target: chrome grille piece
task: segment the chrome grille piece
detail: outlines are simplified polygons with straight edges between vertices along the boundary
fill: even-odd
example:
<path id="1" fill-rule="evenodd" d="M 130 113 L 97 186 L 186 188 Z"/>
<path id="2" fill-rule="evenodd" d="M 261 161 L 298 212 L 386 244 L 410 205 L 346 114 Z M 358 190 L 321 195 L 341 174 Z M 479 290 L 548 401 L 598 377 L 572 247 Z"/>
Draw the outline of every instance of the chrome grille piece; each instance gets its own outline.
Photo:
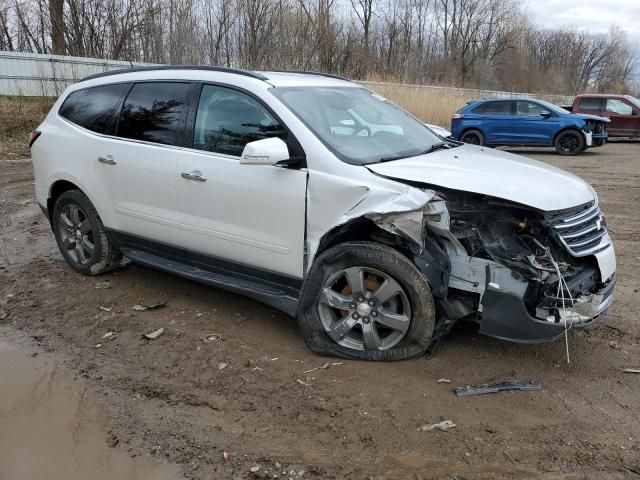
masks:
<path id="1" fill-rule="evenodd" d="M 611 240 L 608 234 L 604 217 L 597 203 L 591 202 L 579 207 L 547 215 L 547 219 L 550 223 L 555 233 L 573 256 L 584 256 L 592 254 L 605 248 L 611 244 Z"/>

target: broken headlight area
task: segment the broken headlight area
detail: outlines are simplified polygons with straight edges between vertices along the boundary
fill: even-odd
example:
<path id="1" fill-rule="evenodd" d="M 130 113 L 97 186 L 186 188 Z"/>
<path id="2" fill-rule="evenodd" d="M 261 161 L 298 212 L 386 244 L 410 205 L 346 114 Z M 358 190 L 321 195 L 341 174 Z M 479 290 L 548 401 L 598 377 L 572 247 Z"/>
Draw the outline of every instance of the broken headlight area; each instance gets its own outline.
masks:
<path id="1" fill-rule="evenodd" d="M 592 255 L 579 257 L 574 255 L 541 212 L 519 205 L 485 196 L 452 191 L 440 191 L 435 199 L 428 206 L 425 216 L 428 230 L 442 239 L 451 259 L 452 268 L 448 300 L 455 304 L 475 305 L 476 312 L 483 312 L 490 297 L 484 295 L 488 289 L 520 298 L 527 315 L 534 319 L 559 324 L 570 322 L 585 322 L 602 312 L 605 299 L 600 298 L 603 285 L 596 259 Z M 470 307 L 465 310 L 458 308 L 452 310 L 469 315 L 474 309 Z M 513 312 L 503 311 L 504 316 Z"/>

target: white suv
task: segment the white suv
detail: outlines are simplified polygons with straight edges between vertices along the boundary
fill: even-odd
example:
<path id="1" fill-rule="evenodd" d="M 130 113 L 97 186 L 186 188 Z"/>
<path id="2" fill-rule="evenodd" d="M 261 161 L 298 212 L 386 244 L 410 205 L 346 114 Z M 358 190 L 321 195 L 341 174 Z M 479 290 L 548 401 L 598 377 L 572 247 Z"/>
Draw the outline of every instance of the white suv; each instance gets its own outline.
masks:
<path id="1" fill-rule="evenodd" d="M 579 178 L 546 164 L 491 149 L 462 144 L 437 135 L 423 123 L 375 93 L 336 76 L 293 72 L 254 72 L 217 68 L 169 67 L 121 71 L 92 76 L 68 88 L 31 139 L 37 199 L 49 219 L 64 259 L 78 272 L 92 276 L 117 268 L 123 255 L 136 262 L 253 297 L 298 318 L 306 343 L 316 352 L 359 359 L 392 360 L 421 355 L 462 318 L 478 321 L 481 333 L 517 342 L 537 342 L 555 339 L 572 326 L 588 326 L 611 305 L 615 273 L 615 255 L 594 190 Z"/>

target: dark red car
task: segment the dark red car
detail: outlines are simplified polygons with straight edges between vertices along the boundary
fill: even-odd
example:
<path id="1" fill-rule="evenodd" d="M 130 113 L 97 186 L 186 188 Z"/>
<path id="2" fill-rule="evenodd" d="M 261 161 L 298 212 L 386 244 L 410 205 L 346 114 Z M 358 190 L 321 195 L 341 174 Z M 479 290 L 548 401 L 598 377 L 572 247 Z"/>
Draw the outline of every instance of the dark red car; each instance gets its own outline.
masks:
<path id="1" fill-rule="evenodd" d="M 576 96 L 571 111 L 573 113 L 591 114 L 610 118 L 611 122 L 606 127 L 609 137 L 640 137 L 640 100 L 634 97 L 627 95 L 591 94 L 585 94 Z"/>

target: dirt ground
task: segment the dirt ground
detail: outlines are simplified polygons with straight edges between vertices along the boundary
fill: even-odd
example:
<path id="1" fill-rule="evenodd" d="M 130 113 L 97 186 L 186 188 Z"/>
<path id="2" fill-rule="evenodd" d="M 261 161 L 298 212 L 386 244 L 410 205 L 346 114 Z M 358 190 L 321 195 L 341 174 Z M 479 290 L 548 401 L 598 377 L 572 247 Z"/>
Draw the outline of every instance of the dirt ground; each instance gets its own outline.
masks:
<path id="1" fill-rule="evenodd" d="M 534 346 L 515 345 L 480 336 L 473 326 L 458 326 L 433 358 L 386 364 L 343 361 L 316 356 L 306 349 L 294 320 L 255 301 L 130 263 L 108 276 L 85 278 L 71 271 L 58 252 L 48 225 L 34 200 L 30 160 L 0 160 L 0 340 L 33 352 L 74 372 L 78 385 L 105 410 L 104 443 L 129 454 L 179 465 L 187 479 L 265 478 L 364 479 L 640 479 L 640 376 L 623 372 L 624 367 L 640 367 L 640 212 L 640 143 L 613 143 L 572 159 L 539 150 L 520 152 L 571 170 L 595 185 L 616 245 L 619 277 L 615 301 L 605 324 L 587 331 L 573 331 L 568 340 L 572 363 L 566 364 L 564 342 Z M 451 386 L 497 381 L 513 377 L 543 380 L 542 392 L 511 392 L 468 398 L 455 398 Z M 450 431 L 419 431 L 420 426 L 450 419 L 458 426 Z M 167 302 L 166 307 L 139 312 L 130 307 L 137 303 Z M 150 342 L 141 336 L 162 326 L 165 334 Z M 338 364 L 304 373 L 329 361 Z M 220 334 L 220 340 L 205 342 L 209 334 Z M 437 383 L 439 378 L 451 379 L 451 383 Z"/>

